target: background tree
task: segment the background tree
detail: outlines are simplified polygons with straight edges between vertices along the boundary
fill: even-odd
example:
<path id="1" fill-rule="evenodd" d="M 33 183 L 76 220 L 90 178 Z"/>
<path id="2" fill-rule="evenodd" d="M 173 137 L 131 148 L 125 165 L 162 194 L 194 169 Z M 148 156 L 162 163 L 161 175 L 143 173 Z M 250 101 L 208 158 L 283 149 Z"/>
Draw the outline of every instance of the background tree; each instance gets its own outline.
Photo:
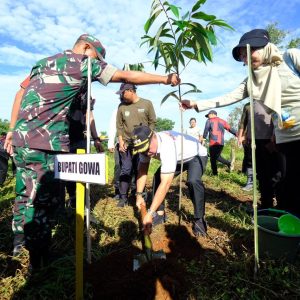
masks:
<path id="1" fill-rule="evenodd" d="M 2 120 L 1 118 L 0 120 L 0 134 L 4 133 L 8 133 L 7 132 L 9 128 L 9 121 L 6 119 Z"/>
<path id="2" fill-rule="evenodd" d="M 162 118 L 158 117 L 157 119 L 156 128 L 155 126 L 155 131 L 160 132 L 160 131 L 171 130 L 174 128 L 175 122 L 171 120 L 166 118 Z"/>
<path id="3" fill-rule="evenodd" d="M 284 43 L 287 36 L 291 33 L 287 30 L 281 29 L 278 27 L 278 22 L 268 24 L 265 29 L 269 32 L 270 40 L 273 44 L 277 45 L 280 49 L 295 48 L 299 48 L 300 44 L 300 38 L 291 39 L 288 43 L 289 44 L 283 45 L 283 43 Z"/>

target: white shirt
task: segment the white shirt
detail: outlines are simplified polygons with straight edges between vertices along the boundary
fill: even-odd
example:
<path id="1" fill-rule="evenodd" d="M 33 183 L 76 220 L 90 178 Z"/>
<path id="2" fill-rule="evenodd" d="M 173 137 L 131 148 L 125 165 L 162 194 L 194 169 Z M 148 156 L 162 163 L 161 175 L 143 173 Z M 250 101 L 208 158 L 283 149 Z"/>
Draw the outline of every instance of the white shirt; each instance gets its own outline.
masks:
<path id="1" fill-rule="evenodd" d="M 198 138 L 202 135 L 200 129 L 201 128 L 195 127 L 190 127 L 186 129 L 185 133 L 188 135 L 195 137 L 196 139 L 200 139 Z"/>
<path id="2" fill-rule="evenodd" d="M 116 132 L 116 121 L 117 113 L 118 109 L 116 108 L 112 113 L 109 124 L 108 139 L 108 149 L 112 149 L 115 148 Z"/>
<path id="3" fill-rule="evenodd" d="M 176 169 L 177 164 L 181 162 L 181 137 L 183 137 L 183 162 L 186 162 L 192 159 L 196 156 L 207 156 L 207 150 L 198 140 L 191 136 L 174 131 L 165 131 L 156 133 L 157 141 L 158 144 L 156 156 L 154 158 L 161 161 L 161 173 L 174 173 Z M 140 155 L 140 161 L 144 163 L 149 162 L 150 158 L 144 155 Z"/>

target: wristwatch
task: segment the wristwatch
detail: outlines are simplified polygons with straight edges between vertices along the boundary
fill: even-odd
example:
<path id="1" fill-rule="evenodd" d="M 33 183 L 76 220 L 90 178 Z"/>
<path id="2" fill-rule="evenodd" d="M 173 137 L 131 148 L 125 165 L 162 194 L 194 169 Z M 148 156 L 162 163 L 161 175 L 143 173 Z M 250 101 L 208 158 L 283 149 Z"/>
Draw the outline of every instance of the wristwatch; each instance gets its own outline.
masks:
<path id="1" fill-rule="evenodd" d="M 151 210 L 152 209 L 148 209 L 147 212 L 153 219 L 155 217 L 157 213 L 156 212 Z"/>

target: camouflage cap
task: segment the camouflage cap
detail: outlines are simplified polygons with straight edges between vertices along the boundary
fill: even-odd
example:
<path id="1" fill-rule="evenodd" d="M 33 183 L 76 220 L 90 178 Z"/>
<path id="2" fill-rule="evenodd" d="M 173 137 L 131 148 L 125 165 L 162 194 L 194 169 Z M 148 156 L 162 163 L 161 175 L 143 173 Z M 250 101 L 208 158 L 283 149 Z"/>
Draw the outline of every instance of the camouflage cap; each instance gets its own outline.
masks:
<path id="1" fill-rule="evenodd" d="M 97 53 L 99 60 L 104 60 L 106 54 L 106 50 L 105 49 L 99 40 L 93 36 L 89 34 L 83 34 L 78 38 L 77 43 L 80 39 L 81 40 L 85 41 L 91 44 L 95 49 Z"/>

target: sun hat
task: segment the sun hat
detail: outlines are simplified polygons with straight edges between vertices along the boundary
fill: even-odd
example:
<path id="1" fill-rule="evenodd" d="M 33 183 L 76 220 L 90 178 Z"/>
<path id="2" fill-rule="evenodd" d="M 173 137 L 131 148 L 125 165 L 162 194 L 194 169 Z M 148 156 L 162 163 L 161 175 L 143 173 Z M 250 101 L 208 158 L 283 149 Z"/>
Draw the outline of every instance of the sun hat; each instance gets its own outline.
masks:
<path id="1" fill-rule="evenodd" d="M 232 49 L 232 54 L 235 60 L 240 61 L 241 61 L 240 56 L 240 48 L 245 47 L 248 43 L 250 47 L 257 48 L 258 48 L 266 46 L 269 42 L 269 34 L 266 30 L 262 29 L 254 29 L 250 31 L 245 33 L 241 38 L 238 45 Z"/>

